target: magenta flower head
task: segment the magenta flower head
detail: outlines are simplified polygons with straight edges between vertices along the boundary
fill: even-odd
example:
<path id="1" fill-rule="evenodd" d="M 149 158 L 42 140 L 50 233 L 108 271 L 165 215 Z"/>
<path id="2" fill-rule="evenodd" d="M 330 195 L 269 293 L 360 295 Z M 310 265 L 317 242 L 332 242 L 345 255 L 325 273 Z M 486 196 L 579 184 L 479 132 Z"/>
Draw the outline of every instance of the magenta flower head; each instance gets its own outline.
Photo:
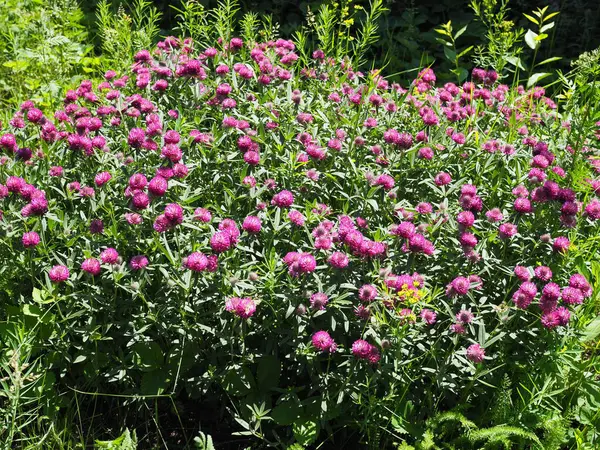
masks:
<path id="1" fill-rule="evenodd" d="M 166 205 L 164 214 L 169 221 L 173 224 L 181 224 L 183 221 L 183 208 L 179 204 L 175 203 L 171 203 Z"/>
<path id="2" fill-rule="evenodd" d="M 461 335 L 466 333 L 466 330 L 463 324 L 461 323 L 455 323 L 450 326 L 450 329 L 453 333 Z"/>
<path id="3" fill-rule="evenodd" d="M 570 277 L 569 282 L 569 286 L 580 290 L 585 298 L 589 298 L 593 292 L 592 288 L 585 277 L 581 273 L 576 273 Z"/>
<path id="4" fill-rule="evenodd" d="M 133 257 L 132 257 L 129 263 L 129 267 L 133 270 L 136 271 L 141 270 L 147 267 L 149 263 L 148 258 L 144 255 L 138 255 Z"/>
<path id="5" fill-rule="evenodd" d="M 157 176 L 151 179 L 148 185 L 148 189 L 150 193 L 158 197 L 162 196 L 166 193 L 168 186 L 168 180 L 161 176 Z"/>
<path id="6" fill-rule="evenodd" d="M 503 218 L 504 218 L 502 213 L 497 207 L 493 209 L 486 212 L 486 217 L 489 222 L 495 223 L 503 220 Z"/>
<path id="7" fill-rule="evenodd" d="M 95 177 L 95 183 L 98 187 L 102 186 L 108 182 L 112 177 L 112 175 L 108 172 L 100 172 L 102 173 L 98 173 Z"/>
<path id="8" fill-rule="evenodd" d="M 64 171 L 63 167 L 59 166 L 52 166 L 49 170 L 49 175 L 52 177 L 59 177 L 63 175 L 63 171 Z"/>
<path id="9" fill-rule="evenodd" d="M 231 235 L 227 232 L 220 231 L 211 236 L 210 241 L 210 245 L 213 251 L 217 253 L 221 253 L 229 249 L 232 245 L 231 240 Z"/>
<path id="10" fill-rule="evenodd" d="M 206 270 L 208 266 L 209 262 L 208 258 L 203 253 L 199 252 L 192 252 L 188 257 L 183 259 L 183 266 L 188 269 L 196 272 L 200 272 Z"/>
<path id="11" fill-rule="evenodd" d="M 585 207 L 585 211 L 584 209 L 585 215 L 586 215 L 592 220 L 600 220 L 600 200 L 596 199 L 592 199 Z"/>
<path id="12" fill-rule="evenodd" d="M 90 232 L 93 234 L 101 234 L 104 230 L 104 225 L 101 219 L 95 219 L 91 221 L 90 226 Z"/>
<path id="13" fill-rule="evenodd" d="M 150 203 L 150 199 L 148 195 L 144 192 L 136 192 L 133 196 L 131 201 L 132 205 L 135 209 L 142 210 L 148 208 L 148 207 Z"/>
<path id="14" fill-rule="evenodd" d="M 519 290 L 521 292 L 527 297 L 531 299 L 534 299 L 538 292 L 537 287 L 534 283 L 529 281 L 525 281 L 520 285 Z"/>
<path id="15" fill-rule="evenodd" d="M 533 300 L 533 297 L 532 297 L 528 295 L 524 292 L 520 290 L 518 290 L 513 294 L 512 298 L 516 306 L 520 309 L 527 309 Z"/>
<path id="16" fill-rule="evenodd" d="M 89 258 L 84 260 L 81 266 L 82 270 L 94 276 L 96 276 L 100 274 L 101 270 L 101 265 L 99 261 L 97 259 L 93 258 Z"/>
<path id="17" fill-rule="evenodd" d="M 125 216 L 126 221 L 131 225 L 137 225 L 141 224 L 143 220 L 142 216 L 136 213 L 125 213 L 124 218 Z"/>
<path id="18" fill-rule="evenodd" d="M 569 239 L 564 236 L 560 236 L 555 238 L 552 244 L 552 247 L 555 252 L 565 254 L 563 253 L 567 253 L 570 247 L 571 243 Z"/>
<path id="19" fill-rule="evenodd" d="M 287 190 L 283 190 L 273 196 L 271 203 L 273 205 L 281 208 L 288 207 L 292 205 L 294 201 L 294 197 L 291 192 Z"/>
<path id="20" fill-rule="evenodd" d="M 145 189 L 148 184 L 148 182 L 146 176 L 140 173 L 136 173 L 131 176 L 129 180 L 129 187 L 132 189 L 137 190 L 141 190 Z"/>
<path id="21" fill-rule="evenodd" d="M 508 239 L 512 237 L 517 234 L 517 226 L 513 224 L 509 223 L 505 223 L 500 225 L 498 230 L 499 232 L 499 237 L 502 239 Z"/>
<path id="22" fill-rule="evenodd" d="M 101 252 L 100 257 L 100 258 L 104 264 L 109 264 L 113 265 L 118 263 L 119 257 L 119 255 L 115 248 L 108 248 Z"/>
<path id="23" fill-rule="evenodd" d="M 353 343 L 352 348 L 352 354 L 356 357 L 362 359 L 366 359 L 369 355 L 371 351 L 372 345 L 368 342 L 362 339 L 358 339 Z"/>
<path id="24" fill-rule="evenodd" d="M 140 128 L 132 128 L 130 131 L 128 138 L 128 143 L 131 147 L 136 148 L 140 148 L 144 142 L 145 140 L 146 134 L 144 130 Z"/>
<path id="25" fill-rule="evenodd" d="M 425 308 L 423 309 L 422 309 L 419 315 L 424 322 L 428 325 L 432 325 L 436 323 L 437 319 L 437 314 L 433 311 L 429 309 Z"/>
<path id="26" fill-rule="evenodd" d="M 562 300 L 565 304 L 571 305 L 575 305 L 583 303 L 584 297 L 583 293 L 579 289 L 568 286 L 568 287 L 563 288 L 561 296 Z"/>
<path id="27" fill-rule="evenodd" d="M 515 200 L 514 204 L 514 208 L 516 212 L 520 213 L 525 214 L 533 212 L 533 209 L 531 203 L 527 198 L 522 198 L 520 197 Z"/>
<path id="28" fill-rule="evenodd" d="M 553 312 L 556 314 L 560 326 L 564 326 L 568 325 L 569 321 L 570 321 L 571 315 L 568 309 L 564 307 L 559 307 Z"/>
<path id="29" fill-rule="evenodd" d="M 459 276 L 454 279 L 446 288 L 446 294 L 450 297 L 461 296 L 467 294 L 470 288 L 470 283 L 469 279 L 465 277 Z"/>
<path id="30" fill-rule="evenodd" d="M 22 240 L 23 246 L 26 248 L 31 248 L 37 246 L 40 242 L 40 237 L 37 232 L 32 231 L 31 232 L 27 232 L 23 234 Z"/>
<path id="31" fill-rule="evenodd" d="M 451 175 L 445 172 L 440 172 L 435 176 L 434 181 L 437 186 L 441 186 L 448 185 L 452 180 Z"/>
<path id="32" fill-rule="evenodd" d="M 316 310 L 325 310 L 325 306 L 326 306 L 329 300 L 326 294 L 325 294 L 321 292 L 318 292 L 311 295 L 310 300 L 311 307 Z"/>
<path id="33" fill-rule="evenodd" d="M 466 353 L 467 359 L 471 361 L 477 363 L 482 363 L 485 357 L 485 352 L 483 348 L 478 344 L 472 344 L 467 348 Z"/>
<path id="34" fill-rule="evenodd" d="M 474 317 L 471 311 L 462 309 L 456 315 L 456 321 L 462 324 L 468 324 L 472 322 Z"/>
<path id="35" fill-rule="evenodd" d="M 475 218 L 474 214 L 470 211 L 461 211 L 457 216 L 457 221 L 461 226 L 465 228 L 469 228 L 473 226 L 475 219 Z"/>
<path id="36" fill-rule="evenodd" d="M 548 329 L 553 329 L 559 326 L 559 318 L 558 313 L 554 310 L 552 311 L 548 311 L 543 314 L 540 319 L 541 322 L 544 327 Z"/>
<path id="37" fill-rule="evenodd" d="M 364 302 L 370 302 L 374 300 L 377 296 L 378 292 L 377 293 L 377 289 L 374 285 L 370 284 L 367 284 L 360 287 L 359 292 L 359 299 Z"/>
<path id="38" fill-rule="evenodd" d="M 395 181 L 393 177 L 387 174 L 382 174 L 375 178 L 375 179 L 373 183 L 375 185 L 381 186 L 386 190 L 391 190 L 395 185 Z"/>
<path id="39" fill-rule="evenodd" d="M 49 276 L 50 280 L 54 283 L 61 283 L 65 281 L 69 278 L 70 274 L 68 268 L 63 265 L 57 265 L 52 267 L 49 272 Z"/>
<path id="40" fill-rule="evenodd" d="M 233 297 L 226 301 L 225 307 L 226 311 L 230 312 L 239 317 L 243 319 L 247 319 L 254 315 L 256 309 L 256 305 L 255 301 L 248 297 L 243 298 Z"/>
<path id="41" fill-rule="evenodd" d="M 288 218 L 293 225 L 298 226 L 303 226 L 306 220 L 305 216 L 303 214 L 296 210 L 290 210 L 288 214 Z"/>
<path id="42" fill-rule="evenodd" d="M 543 281 L 548 281 L 552 278 L 553 274 L 550 268 L 546 266 L 539 266 L 534 269 L 534 271 L 535 277 Z"/>
<path id="43" fill-rule="evenodd" d="M 523 266 L 521 266 L 517 265 L 516 267 L 515 265 L 514 271 L 515 275 L 522 281 L 530 281 L 531 277 L 531 275 L 529 269 Z"/>
<path id="44" fill-rule="evenodd" d="M 338 269 L 342 269 L 347 267 L 349 263 L 349 259 L 347 255 L 346 254 L 342 252 L 336 251 L 327 260 L 329 264 L 333 267 Z"/>
<path id="45" fill-rule="evenodd" d="M 373 345 L 364 340 L 360 339 L 354 342 L 352 346 L 352 353 L 356 358 L 360 359 L 364 359 L 368 361 L 372 364 L 376 364 L 379 362 L 380 356 L 379 350 Z"/>
<path id="46" fill-rule="evenodd" d="M 204 223 L 208 223 L 212 220 L 212 216 L 211 212 L 207 209 L 203 208 L 197 208 L 194 212 L 194 219 L 200 221 Z"/>
<path id="47" fill-rule="evenodd" d="M 318 350 L 322 352 L 328 352 L 333 353 L 338 348 L 334 341 L 331 337 L 328 332 L 322 330 L 314 333 L 312 337 L 312 345 Z"/>
<path id="48" fill-rule="evenodd" d="M 242 228 L 246 231 L 250 233 L 259 233 L 261 230 L 262 226 L 260 218 L 256 216 L 249 216 L 244 219 L 242 226 Z"/>

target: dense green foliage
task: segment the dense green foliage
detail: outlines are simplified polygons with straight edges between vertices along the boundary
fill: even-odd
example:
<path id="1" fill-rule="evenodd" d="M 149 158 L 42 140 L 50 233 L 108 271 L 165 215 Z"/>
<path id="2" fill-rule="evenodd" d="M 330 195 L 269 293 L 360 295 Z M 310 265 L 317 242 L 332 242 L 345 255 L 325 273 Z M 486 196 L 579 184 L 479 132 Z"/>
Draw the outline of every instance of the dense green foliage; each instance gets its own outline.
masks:
<path id="1" fill-rule="evenodd" d="M 14 108 L 18 102 L 29 97 L 42 106 L 51 105 L 63 92 L 65 83 L 72 84 L 98 69 L 99 59 L 93 56 L 93 46 L 88 41 L 88 34 L 83 22 L 84 17 L 76 0 L 52 0 L 48 1 L 28 0 L 7 0 L 0 3 L 0 100 L 3 110 Z"/>
<path id="2" fill-rule="evenodd" d="M 0 7 L 7 37 L 1 44 L 0 199 L 0 448 L 98 448 L 131 450 L 137 448 L 334 448 L 591 450 L 600 446 L 600 199 L 600 50 L 585 52 L 570 65 L 555 51 L 570 17 L 551 8 L 530 8 L 516 27 L 510 22 L 523 5 L 486 0 L 418 5 L 401 13 L 393 2 L 291 4 L 277 1 L 274 16 L 259 14 L 266 6 L 226 0 L 211 10 L 192 0 L 168 9 L 163 2 L 96 2 L 94 28 L 73 1 L 10 0 Z M 594 40 L 590 35 L 571 41 L 578 50 Z"/>

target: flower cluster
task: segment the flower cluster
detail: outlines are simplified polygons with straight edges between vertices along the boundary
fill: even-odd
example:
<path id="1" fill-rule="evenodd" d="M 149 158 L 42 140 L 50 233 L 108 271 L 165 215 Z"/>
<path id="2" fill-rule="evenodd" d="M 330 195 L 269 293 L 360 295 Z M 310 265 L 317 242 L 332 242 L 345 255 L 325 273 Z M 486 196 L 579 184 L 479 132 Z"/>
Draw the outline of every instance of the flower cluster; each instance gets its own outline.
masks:
<path id="1" fill-rule="evenodd" d="M 222 361 L 241 334 L 230 332 L 234 326 L 249 334 L 243 343 L 257 355 L 285 355 L 292 365 L 305 358 L 317 365 L 324 360 L 335 369 L 345 370 L 348 356 L 354 356 L 353 365 L 367 371 L 393 367 L 400 354 L 419 362 L 433 345 L 446 358 L 454 385 L 467 379 L 476 364 L 493 359 L 512 344 L 494 346 L 502 336 L 531 333 L 531 352 L 544 348 L 538 341 L 560 336 L 592 295 L 589 261 L 596 251 L 600 210 L 600 166 L 592 159 L 598 135 L 572 137 L 561 112 L 541 88 L 507 87 L 496 72 L 476 67 L 468 82 L 439 84 L 433 69 L 422 70 L 413 83 L 403 86 L 385 79 L 378 70 L 365 73 L 316 49 L 311 58 L 300 57 L 293 42 L 282 39 L 256 43 L 233 38 L 203 49 L 199 43 L 169 37 L 150 50 L 139 51 L 128 73 L 107 72 L 102 83 L 84 82 L 67 92 L 60 110 L 44 113 L 28 100 L 0 130 L 0 228 L 5 244 L 0 251 L 11 307 L 45 289 L 76 311 L 89 311 L 90 317 L 75 318 L 78 330 L 107 323 L 106 353 L 125 354 L 131 350 L 124 336 L 161 343 L 166 353 L 183 336 L 209 357 L 196 360 Z M 80 331 L 68 331 L 65 345 L 81 348 Z M 19 283 L 24 272 L 32 273 L 32 278 Z"/>

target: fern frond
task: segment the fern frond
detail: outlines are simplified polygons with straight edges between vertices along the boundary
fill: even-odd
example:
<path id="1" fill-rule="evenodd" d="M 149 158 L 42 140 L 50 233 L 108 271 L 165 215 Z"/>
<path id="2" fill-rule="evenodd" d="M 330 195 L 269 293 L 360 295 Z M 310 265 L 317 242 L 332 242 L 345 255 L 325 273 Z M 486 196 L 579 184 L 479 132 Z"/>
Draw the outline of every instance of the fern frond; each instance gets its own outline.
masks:
<path id="1" fill-rule="evenodd" d="M 494 427 L 475 430 L 468 434 L 468 440 L 473 444 L 475 444 L 483 441 L 486 445 L 489 443 L 500 443 L 505 444 L 508 439 L 509 444 L 514 438 L 535 444 L 539 449 L 543 450 L 542 444 L 538 437 L 533 433 L 522 428 L 514 426 L 499 425 Z"/>

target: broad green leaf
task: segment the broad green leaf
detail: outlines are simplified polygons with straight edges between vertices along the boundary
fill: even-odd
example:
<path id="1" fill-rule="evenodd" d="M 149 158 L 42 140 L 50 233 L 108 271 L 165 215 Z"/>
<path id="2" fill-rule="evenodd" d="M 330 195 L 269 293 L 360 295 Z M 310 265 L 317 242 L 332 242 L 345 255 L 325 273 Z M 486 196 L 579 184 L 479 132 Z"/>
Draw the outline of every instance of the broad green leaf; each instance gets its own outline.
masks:
<path id="1" fill-rule="evenodd" d="M 531 30 L 527 30 L 529 31 L 525 34 L 524 39 L 526 43 L 531 49 L 535 50 L 540 44 L 540 42 L 536 39 L 538 38 L 538 34 Z"/>
<path id="2" fill-rule="evenodd" d="M 527 88 L 529 88 L 537 84 L 541 79 L 545 78 L 550 75 L 552 75 L 549 73 L 534 73 L 528 80 L 527 84 Z"/>
<path id="3" fill-rule="evenodd" d="M 241 367 L 236 365 L 231 367 L 222 381 L 223 388 L 230 394 L 238 397 L 246 395 L 254 388 L 255 384 L 253 375 L 248 367 Z"/>
<path id="4" fill-rule="evenodd" d="M 291 399 L 283 401 L 279 404 L 272 410 L 270 414 L 273 419 L 277 424 L 282 425 L 290 425 L 297 421 L 301 416 L 303 412 L 302 406 L 297 402 Z"/>
<path id="5" fill-rule="evenodd" d="M 597 317 L 590 323 L 587 326 L 582 332 L 581 336 L 581 340 L 585 342 L 590 341 L 597 339 L 600 334 L 600 316 Z"/>
<path id="6" fill-rule="evenodd" d="M 450 48 L 448 47 L 444 47 L 444 53 L 447 59 L 453 62 L 456 58 L 456 52 Z"/>
<path id="7" fill-rule="evenodd" d="M 551 22 L 541 27 L 540 32 L 543 33 L 544 33 L 549 30 L 553 28 L 555 24 L 555 22 Z"/>
<path id="8" fill-rule="evenodd" d="M 525 68 L 520 58 L 515 56 L 508 56 L 504 59 L 512 65 L 522 70 L 525 70 Z"/>
<path id="9" fill-rule="evenodd" d="M 260 390 L 267 391 L 277 387 L 279 383 L 281 367 L 281 364 L 277 357 L 270 355 L 260 357 L 257 370 L 257 383 Z"/>
<path id="10" fill-rule="evenodd" d="M 154 342 L 138 342 L 132 346 L 133 360 L 138 369 L 146 371 L 151 371 L 162 366 L 164 358 L 160 346 Z"/>
<path id="11" fill-rule="evenodd" d="M 164 370 L 156 370 L 144 373 L 141 383 L 141 393 L 144 395 L 157 395 L 161 394 L 169 387 L 170 381 L 170 377 L 168 371 Z"/>

